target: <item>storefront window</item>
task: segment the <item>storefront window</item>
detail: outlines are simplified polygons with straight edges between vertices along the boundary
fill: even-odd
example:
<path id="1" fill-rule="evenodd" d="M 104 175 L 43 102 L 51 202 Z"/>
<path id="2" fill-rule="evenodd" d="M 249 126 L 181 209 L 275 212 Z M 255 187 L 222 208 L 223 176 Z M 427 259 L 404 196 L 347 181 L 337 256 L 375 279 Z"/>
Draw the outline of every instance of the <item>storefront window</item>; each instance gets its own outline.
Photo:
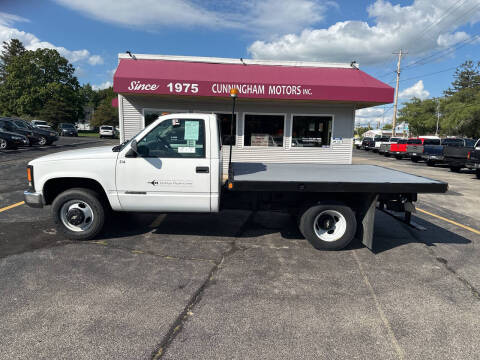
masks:
<path id="1" fill-rule="evenodd" d="M 329 116 L 293 116 L 292 135 L 292 147 L 315 147 L 330 146 L 332 133 L 332 127 L 333 119 Z"/>
<path id="2" fill-rule="evenodd" d="M 182 113 L 187 111 L 178 111 L 180 110 L 171 111 L 158 109 L 144 109 L 144 110 L 145 127 L 149 126 L 152 123 L 158 119 L 159 117 L 163 115 L 167 115 L 173 113 Z"/>
<path id="3" fill-rule="evenodd" d="M 263 115 L 245 114 L 244 135 L 244 146 L 258 146 L 281 147 L 283 146 L 284 129 L 284 115 Z"/>
<path id="4" fill-rule="evenodd" d="M 231 139 L 230 132 L 232 114 L 218 113 L 218 118 L 220 122 L 220 128 L 222 140 L 222 145 L 231 145 L 229 144 L 235 145 L 236 143 L 236 115 L 234 116 L 233 131 L 233 136 Z"/>

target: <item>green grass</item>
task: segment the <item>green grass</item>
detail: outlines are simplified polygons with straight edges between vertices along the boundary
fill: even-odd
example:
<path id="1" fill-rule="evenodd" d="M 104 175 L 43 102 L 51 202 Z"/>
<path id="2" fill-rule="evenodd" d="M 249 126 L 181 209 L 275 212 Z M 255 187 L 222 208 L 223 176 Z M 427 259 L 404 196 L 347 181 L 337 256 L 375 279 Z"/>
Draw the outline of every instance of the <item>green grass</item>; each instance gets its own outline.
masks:
<path id="1" fill-rule="evenodd" d="M 97 137 L 98 139 L 99 135 L 98 133 L 90 133 L 84 132 L 86 133 L 80 132 L 78 132 L 78 136 L 85 137 Z"/>

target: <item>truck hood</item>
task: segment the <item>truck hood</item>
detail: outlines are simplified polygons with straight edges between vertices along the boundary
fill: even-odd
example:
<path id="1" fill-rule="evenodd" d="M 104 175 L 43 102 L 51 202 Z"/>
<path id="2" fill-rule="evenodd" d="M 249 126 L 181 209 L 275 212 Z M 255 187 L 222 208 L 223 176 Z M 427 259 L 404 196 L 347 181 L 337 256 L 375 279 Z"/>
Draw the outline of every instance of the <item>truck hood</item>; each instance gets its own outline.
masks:
<path id="1" fill-rule="evenodd" d="M 111 146 L 104 146 L 100 147 L 96 147 L 66 151 L 56 153 L 44 156 L 33 160 L 29 163 L 33 165 L 36 163 L 49 161 L 70 160 L 85 160 L 90 159 L 94 160 L 103 159 L 114 159 L 118 156 L 118 152 L 113 152 Z"/>

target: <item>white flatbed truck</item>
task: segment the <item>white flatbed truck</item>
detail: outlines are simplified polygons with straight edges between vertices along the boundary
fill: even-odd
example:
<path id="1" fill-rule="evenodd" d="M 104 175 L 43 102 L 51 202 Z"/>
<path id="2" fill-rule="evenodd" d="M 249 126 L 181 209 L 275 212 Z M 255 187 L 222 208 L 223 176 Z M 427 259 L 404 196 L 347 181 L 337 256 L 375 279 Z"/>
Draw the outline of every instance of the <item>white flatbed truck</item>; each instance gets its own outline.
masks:
<path id="1" fill-rule="evenodd" d="M 59 230 L 72 239 L 92 239 L 101 231 L 108 211 L 147 212 L 169 213 L 173 212 L 200 213 L 218 212 L 222 209 L 276 210 L 289 212 L 297 217 L 300 230 L 316 249 L 338 250 L 348 245 L 357 235 L 367 247 L 372 248 L 375 209 L 377 204 L 409 215 L 413 210 L 418 193 L 444 193 L 448 187 L 446 183 L 376 166 L 362 165 L 278 164 L 268 163 L 230 163 L 228 180 L 224 182 L 219 122 L 215 114 L 182 113 L 162 116 L 127 142 L 113 147 L 100 147 L 61 152 L 41 157 L 30 162 L 27 168 L 29 188 L 24 194 L 25 202 L 32 207 L 51 206 L 53 218 Z"/>

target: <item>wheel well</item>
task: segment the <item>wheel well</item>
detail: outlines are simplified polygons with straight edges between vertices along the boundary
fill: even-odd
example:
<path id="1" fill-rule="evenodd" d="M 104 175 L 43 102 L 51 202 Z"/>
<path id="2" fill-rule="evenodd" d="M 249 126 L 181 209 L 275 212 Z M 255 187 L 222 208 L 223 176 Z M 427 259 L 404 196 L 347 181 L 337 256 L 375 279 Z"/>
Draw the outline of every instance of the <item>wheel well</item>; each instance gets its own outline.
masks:
<path id="1" fill-rule="evenodd" d="M 109 204 L 108 199 L 106 193 L 101 184 L 97 181 L 92 179 L 86 178 L 57 178 L 48 180 L 44 185 L 43 190 L 45 205 L 50 205 L 57 196 L 61 193 L 69 189 L 74 188 L 86 188 L 95 191 L 99 196 L 100 200 L 104 201 L 107 204 Z"/>

